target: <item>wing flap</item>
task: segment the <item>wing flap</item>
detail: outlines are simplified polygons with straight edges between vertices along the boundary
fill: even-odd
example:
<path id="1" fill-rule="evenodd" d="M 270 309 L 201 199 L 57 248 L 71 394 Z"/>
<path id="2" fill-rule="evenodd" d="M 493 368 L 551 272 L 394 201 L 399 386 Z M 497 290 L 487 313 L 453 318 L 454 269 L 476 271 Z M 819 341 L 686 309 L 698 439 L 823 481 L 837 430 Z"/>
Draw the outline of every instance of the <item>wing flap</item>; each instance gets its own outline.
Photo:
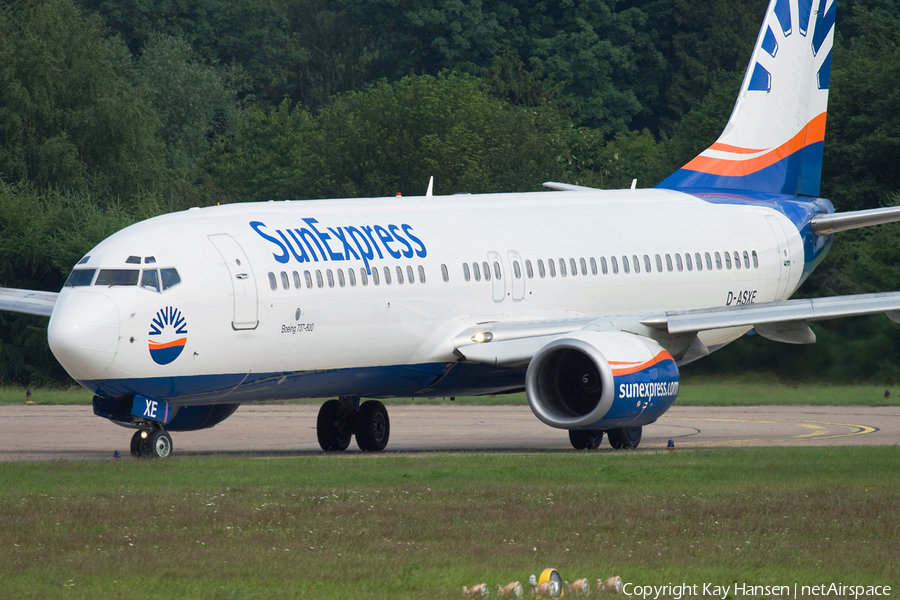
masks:
<path id="1" fill-rule="evenodd" d="M 644 319 L 641 323 L 648 326 L 666 330 L 670 333 L 683 333 L 725 328 L 795 322 L 800 323 L 844 317 L 886 313 L 892 320 L 900 315 L 900 292 L 889 292 L 820 298 L 791 300 L 760 304 L 681 311 L 670 311 L 665 314 Z M 776 332 L 779 328 L 763 328 L 766 331 Z"/>
<path id="2" fill-rule="evenodd" d="M 59 294 L 55 292 L 50 292 L 18 289 L 12 288 L 0 288 L 0 310 L 4 310 L 21 313 L 43 316 L 50 316 L 56 303 Z"/>

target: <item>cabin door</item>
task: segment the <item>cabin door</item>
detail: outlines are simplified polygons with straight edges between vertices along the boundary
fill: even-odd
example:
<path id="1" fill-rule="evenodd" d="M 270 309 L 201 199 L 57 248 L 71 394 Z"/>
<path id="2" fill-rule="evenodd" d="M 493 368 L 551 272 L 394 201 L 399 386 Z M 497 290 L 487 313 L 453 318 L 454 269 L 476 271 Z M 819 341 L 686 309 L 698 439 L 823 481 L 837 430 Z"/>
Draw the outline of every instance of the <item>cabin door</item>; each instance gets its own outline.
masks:
<path id="1" fill-rule="evenodd" d="M 231 236 L 227 234 L 216 234 L 208 236 L 210 241 L 216 248 L 222 257 L 231 281 L 233 304 L 233 317 L 232 326 L 234 330 L 251 330 L 256 328 L 258 324 L 258 314 L 257 291 L 255 279 L 250 262 L 238 242 Z"/>

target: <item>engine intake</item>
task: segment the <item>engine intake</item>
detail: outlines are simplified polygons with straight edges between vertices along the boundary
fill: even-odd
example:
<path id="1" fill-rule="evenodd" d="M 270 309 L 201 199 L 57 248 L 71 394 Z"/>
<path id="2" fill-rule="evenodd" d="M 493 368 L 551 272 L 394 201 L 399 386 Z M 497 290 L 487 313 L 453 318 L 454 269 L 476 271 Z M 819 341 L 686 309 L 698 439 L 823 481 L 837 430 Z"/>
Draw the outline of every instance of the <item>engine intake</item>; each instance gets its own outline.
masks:
<path id="1" fill-rule="evenodd" d="M 555 340 L 542 347 L 533 358 L 526 373 L 526 394 L 533 413 L 543 422 L 550 426 L 565 429 L 604 429 L 613 427 L 642 425 L 653 421 L 668 409 L 676 398 L 679 386 L 677 366 L 669 353 L 651 339 L 630 333 L 580 331 Z"/>

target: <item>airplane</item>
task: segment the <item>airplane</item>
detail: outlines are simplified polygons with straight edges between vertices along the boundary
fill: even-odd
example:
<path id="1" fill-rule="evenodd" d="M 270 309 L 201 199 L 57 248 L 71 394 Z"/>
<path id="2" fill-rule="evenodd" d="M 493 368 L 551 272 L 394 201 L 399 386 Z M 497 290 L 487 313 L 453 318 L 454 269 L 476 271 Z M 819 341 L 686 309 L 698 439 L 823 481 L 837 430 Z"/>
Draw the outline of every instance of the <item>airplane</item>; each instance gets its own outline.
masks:
<path id="1" fill-rule="evenodd" d="M 812 321 L 881 312 L 900 323 L 900 292 L 788 300 L 826 255 L 836 232 L 900 220 L 900 207 L 839 213 L 819 195 L 836 1 L 771 0 L 732 114 L 719 140 L 653 189 L 602 190 L 552 182 L 544 184 L 555 191 L 435 196 L 430 182 L 426 196 L 249 203 L 189 209 L 136 223 L 103 240 L 75 265 L 60 293 L 10 289 L 0 291 L 1 309 L 49 316 L 48 339 L 52 352 L 73 379 L 93 393 L 94 414 L 135 430 L 130 447 L 134 457 L 166 457 L 173 453 L 171 433 L 212 427 L 232 415 L 241 403 L 297 398 L 327 398 L 317 416 L 317 438 L 323 451 L 345 451 L 354 437 L 362 451 L 383 451 L 390 438 L 390 419 L 381 398 L 440 398 L 524 391 L 537 419 L 567 432 L 574 449 L 597 449 L 605 434 L 614 449 L 637 448 L 645 425 L 653 423 L 673 405 L 680 387 L 679 367 L 709 354 L 750 331 L 785 343 L 813 343 Z"/>

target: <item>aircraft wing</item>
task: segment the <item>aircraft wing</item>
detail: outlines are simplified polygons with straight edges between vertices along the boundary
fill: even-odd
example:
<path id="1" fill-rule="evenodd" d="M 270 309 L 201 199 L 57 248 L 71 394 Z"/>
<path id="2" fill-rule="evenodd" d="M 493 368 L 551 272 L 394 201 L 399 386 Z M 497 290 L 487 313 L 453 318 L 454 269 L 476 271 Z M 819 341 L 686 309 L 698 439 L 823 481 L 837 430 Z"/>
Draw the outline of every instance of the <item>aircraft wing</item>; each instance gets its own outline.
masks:
<path id="1" fill-rule="evenodd" d="M 894 322 L 900 323 L 900 292 L 890 292 L 808 299 L 800 299 L 758 304 L 677 311 L 639 315 L 624 315 L 597 318 L 593 317 L 525 322 L 494 322 L 482 323 L 465 330 L 454 339 L 455 354 L 466 360 L 494 365 L 513 366 L 525 365 L 540 348 L 561 335 L 584 329 L 603 331 L 627 331 L 653 339 L 679 357 L 704 355 L 709 352 L 696 338 L 697 333 L 708 330 L 751 326 L 761 337 L 785 343 L 806 344 L 815 342 L 815 335 L 809 327 L 808 322 L 844 317 L 884 313 Z"/>
<path id="2" fill-rule="evenodd" d="M 28 314 L 43 316 L 50 316 L 54 308 L 59 294 L 55 292 L 36 291 L 11 288 L 0 288 L 0 310 L 4 310 Z"/>

